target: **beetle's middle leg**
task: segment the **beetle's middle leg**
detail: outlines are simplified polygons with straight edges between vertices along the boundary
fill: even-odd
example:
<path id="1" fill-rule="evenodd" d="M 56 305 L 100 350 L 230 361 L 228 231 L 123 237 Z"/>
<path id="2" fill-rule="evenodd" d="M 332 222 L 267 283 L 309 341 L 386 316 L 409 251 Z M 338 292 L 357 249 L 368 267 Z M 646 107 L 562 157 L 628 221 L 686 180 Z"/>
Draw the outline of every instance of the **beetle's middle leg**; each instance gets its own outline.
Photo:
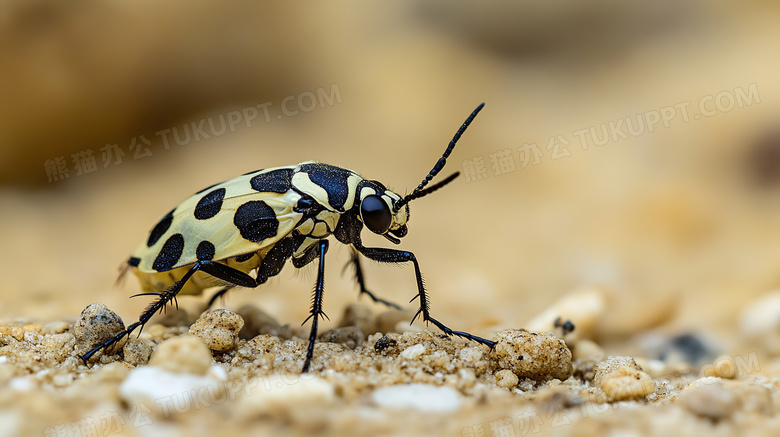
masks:
<path id="1" fill-rule="evenodd" d="M 317 336 L 319 316 L 324 316 L 327 320 L 327 315 L 323 312 L 322 307 L 324 292 L 324 257 L 328 247 L 328 240 L 320 240 L 318 244 L 318 252 L 309 251 L 309 253 L 318 254 L 319 260 L 318 274 L 313 296 L 312 307 L 310 311 L 310 315 L 306 318 L 302 324 L 304 324 L 310 319 L 312 319 L 312 323 L 306 357 L 302 372 L 307 373 L 309 369 L 313 356 L 315 340 Z"/>
<path id="2" fill-rule="evenodd" d="M 366 288 L 363 273 L 362 266 L 360 262 L 360 253 L 352 246 L 350 261 L 348 261 L 344 268 L 345 271 L 350 265 L 353 266 L 355 280 L 360 288 L 360 295 L 366 294 L 374 302 L 383 304 L 387 306 L 398 310 L 402 310 L 402 307 L 394 303 L 378 297 Z"/>

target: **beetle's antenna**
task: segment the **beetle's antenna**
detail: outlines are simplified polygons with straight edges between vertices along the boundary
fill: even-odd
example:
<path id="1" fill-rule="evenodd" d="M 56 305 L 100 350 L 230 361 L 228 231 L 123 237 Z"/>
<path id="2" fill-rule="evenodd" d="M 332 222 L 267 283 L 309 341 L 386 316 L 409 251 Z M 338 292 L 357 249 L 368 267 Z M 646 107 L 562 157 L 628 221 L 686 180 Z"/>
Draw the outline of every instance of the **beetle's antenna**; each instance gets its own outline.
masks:
<path id="1" fill-rule="evenodd" d="M 443 180 L 425 189 L 418 191 L 416 191 L 406 196 L 394 205 L 395 209 L 398 210 L 402 207 L 407 203 L 413 200 L 417 199 L 433 192 L 441 188 L 452 181 L 458 176 L 459 176 L 460 172 L 456 172 Z"/>
<path id="2" fill-rule="evenodd" d="M 442 156 L 437 162 L 432 169 L 413 192 L 407 195 L 394 205 L 394 209 L 398 210 L 404 205 L 413 200 L 424 196 L 430 193 L 452 181 L 459 173 L 453 174 L 445 180 L 427 189 L 423 188 L 442 170 L 446 163 L 446 160 L 453 150 L 457 142 L 476 116 L 484 107 L 485 103 L 481 103 L 470 115 L 456 133 Z"/>

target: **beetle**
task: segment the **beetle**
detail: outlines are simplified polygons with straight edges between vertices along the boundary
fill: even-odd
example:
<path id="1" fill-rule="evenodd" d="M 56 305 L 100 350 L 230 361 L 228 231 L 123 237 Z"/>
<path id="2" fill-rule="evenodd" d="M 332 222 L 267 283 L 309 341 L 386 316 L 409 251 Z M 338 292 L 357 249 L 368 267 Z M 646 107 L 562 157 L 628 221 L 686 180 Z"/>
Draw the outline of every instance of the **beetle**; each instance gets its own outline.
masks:
<path id="1" fill-rule="evenodd" d="M 158 296 L 143 312 L 137 321 L 118 334 L 81 356 L 85 363 L 97 352 L 108 348 L 147 323 L 154 314 L 162 311 L 181 294 L 199 294 L 218 283 L 225 286 L 213 296 L 210 303 L 235 286 L 255 288 L 279 273 L 289 258 L 295 268 L 301 268 L 318 259 L 317 277 L 309 316 L 303 323 L 312 320 L 303 372 L 309 372 L 320 317 L 327 317 L 322 310 L 324 287 L 324 264 L 330 236 L 351 248 L 351 260 L 360 293 L 368 295 L 372 300 L 396 308 L 400 307 L 376 296 L 366 288 L 360 260 L 361 255 L 371 260 L 387 263 L 413 263 L 418 292 L 411 302 L 419 298 L 420 306 L 412 321 L 422 314 L 423 321 L 432 323 L 449 336 L 457 336 L 483 344 L 493 349 L 495 342 L 461 331 L 454 331 L 430 315 L 429 302 L 418 261 L 412 252 L 387 248 L 365 247 L 360 239 L 363 227 L 397 245 L 408 232 L 409 203 L 433 192 L 453 181 L 460 173 L 456 172 L 426 189 L 427 184 L 443 169 L 458 140 L 484 106 L 483 102 L 467 118 L 432 169 L 410 195 L 401 196 L 391 191 L 378 181 L 365 179 L 352 170 L 311 161 L 296 165 L 257 170 L 204 189 L 185 200 L 162 218 L 124 264 L 123 274 L 132 269 L 145 291 L 132 297 L 149 295 Z"/>

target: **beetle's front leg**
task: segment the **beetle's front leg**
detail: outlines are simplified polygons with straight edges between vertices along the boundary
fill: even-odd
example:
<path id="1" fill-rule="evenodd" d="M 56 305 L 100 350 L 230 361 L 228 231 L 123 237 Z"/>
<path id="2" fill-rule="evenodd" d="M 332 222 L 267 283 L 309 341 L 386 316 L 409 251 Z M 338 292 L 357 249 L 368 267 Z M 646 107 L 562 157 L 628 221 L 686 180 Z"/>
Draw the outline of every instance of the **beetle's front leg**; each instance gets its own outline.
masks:
<path id="1" fill-rule="evenodd" d="M 418 294 L 412 300 L 420 298 L 420 308 L 412 319 L 412 323 L 422 313 L 424 322 L 431 322 L 442 331 L 449 336 L 454 335 L 486 345 L 492 349 L 497 343 L 462 331 L 454 331 L 434 318 L 429 315 L 429 302 L 418 262 L 413 253 L 406 251 L 384 248 L 369 248 L 365 247 L 359 242 L 352 242 L 355 249 L 368 258 L 375 261 L 389 263 L 412 262 L 414 267 L 418 289 Z"/>

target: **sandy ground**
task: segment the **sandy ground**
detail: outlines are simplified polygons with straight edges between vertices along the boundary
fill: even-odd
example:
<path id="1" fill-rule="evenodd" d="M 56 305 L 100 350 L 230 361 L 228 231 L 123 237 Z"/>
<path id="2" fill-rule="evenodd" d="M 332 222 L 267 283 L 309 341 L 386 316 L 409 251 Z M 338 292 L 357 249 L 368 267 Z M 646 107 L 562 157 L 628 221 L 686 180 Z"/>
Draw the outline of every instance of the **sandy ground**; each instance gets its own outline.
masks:
<path id="1" fill-rule="evenodd" d="M 772 2 L 656 2 L 646 5 L 611 1 L 550 3 L 448 2 L 373 4 L 342 2 L 303 7 L 287 5 L 225 6 L 204 2 L 59 3 L 41 0 L 0 5 L 0 69 L 3 73 L 0 136 L 0 278 L 0 435 L 183 435 L 262 431 L 290 434 L 452 435 L 475 436 L 636 434 L 641 435 L 778 435 L 780 404 L 780 158 L 777 7 Z M 340 272 L 350 253 L 334 241 L 326 259 L 325 313 L 311 374 L 300 376 L 309 324 L 305 325 L 316 270 L 287 268 L 259 289 L 232 291 L 213 313 L 204 313 L 207 297 L 181 297 L 180 311 L 152 321 L 138 338 L 83 365 L 76 356 L 119 322 L 130 325 L 147 304 L 134 277 L 116 286 L 117 269 L 155 222 L 180 201 L 204 187 L 256 169 L 314 160 L 347 167 L 405 194 L 419 183 L 468 113 L 482 101 L 487 105 L 457 146 L 442 175 L 461 170 L 462 176 L 438 193 L 413 202 L 409 234 L 399 246 L 417 254 L 430 293 L 433 315 L 450 326 L 499 342 L 495 349 L 445 337 L 418 321 L 409 327 L 416 292 L 412 267 L 365 264 L 369 289 L 406 309 L 393 312 L 358 295 L 351 276 Z M 553 325 L 559 317 L 576 325 L 570 334 Z M 367 245 L 388 246 L 387 240 L 365 235 Z"/>

